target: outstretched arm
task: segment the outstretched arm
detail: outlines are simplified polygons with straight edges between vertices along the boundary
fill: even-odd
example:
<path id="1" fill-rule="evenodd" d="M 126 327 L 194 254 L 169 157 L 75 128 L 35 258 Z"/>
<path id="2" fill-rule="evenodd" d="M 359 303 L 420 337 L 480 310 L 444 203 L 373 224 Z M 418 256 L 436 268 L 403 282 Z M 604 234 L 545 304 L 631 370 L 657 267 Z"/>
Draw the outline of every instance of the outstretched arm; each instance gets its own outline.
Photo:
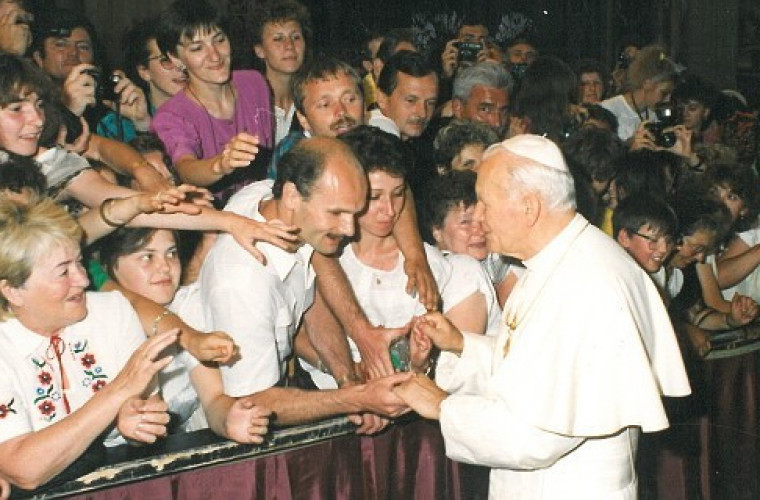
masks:
<path id="1" fill-rule="evenodd" d="M 317 274 L 317 287 L 330 310 L 343 326 L 346 332 L 355 342 L 361 354 L 363 363 L 370 378 L 392 374 L 393 370 L 388 352 L 389 341 L 384 328 L 377 328 L 370 324 L 359 304 L 344 272 L 336 259 L 315 253 L 311 261 Z"/>
<path id="2" fill-rule="evenodd" d="M 404 264 L 404 269 L 408 279 L 406 290 L 408 294 L 417 294 L 420 302 L 425 306 L 428 311 L 437 310 L 439 307 L 440 297 L 436 282 L 429 267 L 422 239 L 418 228 L 416 210 L 414 204 L 414 199 L 411 190 L 407 186 L 404 206 L 398 220 L 393 229 L 393 235 L 405 259 Z"/>

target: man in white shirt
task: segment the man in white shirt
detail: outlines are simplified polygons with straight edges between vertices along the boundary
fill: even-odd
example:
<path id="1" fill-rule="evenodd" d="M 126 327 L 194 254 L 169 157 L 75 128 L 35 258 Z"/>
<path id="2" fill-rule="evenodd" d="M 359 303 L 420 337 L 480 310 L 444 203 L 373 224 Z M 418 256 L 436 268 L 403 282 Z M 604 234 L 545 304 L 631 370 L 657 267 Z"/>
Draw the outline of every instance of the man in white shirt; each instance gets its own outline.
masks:
<path id="1" fill-rule="evenodd" d="M 264 181 L 247 186 L 232 197 L 226 209 L 262 221 L 280 220 L 285 224 L 298 227 L 302 245 L 294 254 L 260 242 L 259 247 L 268 262 L 264 265 L 239 248 L 231 237 L 221 235 L 204 262 L 200 276 L 200 295 L 208 328 L 227 332 L 241 349 L 236 363 L 221 366 L 225 392 L 232 397 L 253 394 L 257 404 L 265 404 L 273 410 L 280 424 L 294 424 L 338 414 L 366 411 L 394 416 L 406 408 L 390 391 L 405 375 L 394 375 L 364 384 L 352 384 L 334 391 L 311 392 L 275 387 L 285 377 L 286 361 L 292 352 L 293 339 L 304 315 L 314 300 L 314 273 L 310 261 L 314 251 L 327 255 L 335 253 L 343 240 L 354 233 L 355 215 L 365 207 L 367 196 L 367 178 L 351 151 L 341 142 L 332 138 L 312 138 L 303 140 L 281 159 L 276 181 Z M 325 335 L 311 340 L 338 381 L 354 381 L 353 366 L 344 337 Z M 375 419 L 366 419 L 359 431 L 370 432 L 378 430 L 383 424 Z"/>
<path id="2" fill-rule="evenodd" d="M 499 336 L 477 336 L 457 331 L 438 313 L 429 314 L 418 326 L 442 351 L 436 381 L 444 390 L 421 375 L 400 386 L 397 392 L 415 411 L 429 418 L 440 419 L 448 456 L 452 459 L 491 466 L 490 498 L 637 499 L 635 464 L 639 432 L 653 432 L 669 426 L 660 397 L 688 395 L 690 389 L 669 318 L 653 283 L 622 248 L 575 212 L 573 181 L 557 145 L 544 138 L 524 134 L 495 145 L 486 154 L 477 181 L 478 204 L 475 217 L 483 224 L 489 249 L 522 260 L 527 268 L 505 305 Z"/>

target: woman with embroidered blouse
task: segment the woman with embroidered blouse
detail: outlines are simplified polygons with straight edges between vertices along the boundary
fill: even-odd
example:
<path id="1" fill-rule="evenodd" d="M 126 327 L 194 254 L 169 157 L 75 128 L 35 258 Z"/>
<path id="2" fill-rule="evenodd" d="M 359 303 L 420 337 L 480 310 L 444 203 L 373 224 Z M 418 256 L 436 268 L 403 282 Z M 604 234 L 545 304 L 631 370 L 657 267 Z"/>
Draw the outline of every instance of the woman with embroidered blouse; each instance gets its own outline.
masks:
<path id="1" fill-rule="evenodd" d="M 35 488 L 53 478 L 79 457 L 89 446 L 116 425 L 123 436 L 139 442 L 151 442 L 164 433 L 168 417 L 164 403 L 155 397 L 147 397 L 155 374 L 172 361 L 170 357 L 159 357 L 162 351 L 177 340 L 178 330 L 169 330 L 146 341 L 136 314 L 127 301 L 119 293 L 85 293 L 88 280 L 82 267 L 79 244 L 82 234 L 79 225 L 60 207 L 48 199 L 32 206 L 6 200 L 0 202 L 0 385 L 0 475 L 20 488 Z"/>

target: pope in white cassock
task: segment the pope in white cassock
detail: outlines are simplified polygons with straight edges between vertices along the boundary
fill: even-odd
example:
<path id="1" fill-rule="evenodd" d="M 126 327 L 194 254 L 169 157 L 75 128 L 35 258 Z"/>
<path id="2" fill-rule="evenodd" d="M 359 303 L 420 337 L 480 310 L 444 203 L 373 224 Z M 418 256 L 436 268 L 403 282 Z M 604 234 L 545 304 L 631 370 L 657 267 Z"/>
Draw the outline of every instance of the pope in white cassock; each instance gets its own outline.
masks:
<path id="1" fill-rule="evenodd" d="M 398 388 L 397 392 L 418 414 L 439 420 L 449 458 L 492 467 L 489 495 L 494 499 L 637 499 L 635 464 L 639 433 L 658 431 L 669 427 L 660 396 L 684 396 L 691 392 L 670 321 L 654 284 L 624 250 L 576 212 L 573 182 L 558 147 L 546 138 L 524 134 L 490 147 L 478 172 L 476 219 L 482 223 L 490 250 L 523 260 L 527 270 L 506 302 L 498 336 L 480 336 L 457 331 L 440 313 L 428 314 L 414 326 L 441 349 L 435 384 L 421 374 Z"/>

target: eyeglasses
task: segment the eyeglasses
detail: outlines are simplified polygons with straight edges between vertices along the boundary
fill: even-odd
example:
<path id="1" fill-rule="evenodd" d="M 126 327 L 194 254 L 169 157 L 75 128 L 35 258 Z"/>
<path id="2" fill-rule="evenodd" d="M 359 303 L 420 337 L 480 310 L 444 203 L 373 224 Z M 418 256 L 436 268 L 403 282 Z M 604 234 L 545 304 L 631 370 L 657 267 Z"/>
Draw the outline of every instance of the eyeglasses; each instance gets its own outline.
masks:
<path id="1" fill-rule="evenodd" d="M 661 236 L 657 237 L 650 235 L 643 234 L 637 231 L 634 231 L 633 234 L 642 238 L 647 241 L 650 249 L 656 248 L 658 244 L 665 243 L 666 247 L 670 247 L 673 245 L 673 241 L 671 237 L 667 236 Z"/>
<path id="2" fill-rule="evenodd" d="M 175 65 L 166 55 L 161 54 L 154 56 L 150 57 L 145 60 L 146 66 L 150 61 L 154 60 L 158 60 L 160 65 L 163 70 L 170 71 L 176 69 Z"/>
<path id="3" fill-rule="evenodd" d="M 690 250 L 692 255 L 702 254 L 708 252 L 708 247 L 702 244 L 697 244 L 693 243 L 684 237 L 682 241 L 684 246 L 688 246 Z"/>

